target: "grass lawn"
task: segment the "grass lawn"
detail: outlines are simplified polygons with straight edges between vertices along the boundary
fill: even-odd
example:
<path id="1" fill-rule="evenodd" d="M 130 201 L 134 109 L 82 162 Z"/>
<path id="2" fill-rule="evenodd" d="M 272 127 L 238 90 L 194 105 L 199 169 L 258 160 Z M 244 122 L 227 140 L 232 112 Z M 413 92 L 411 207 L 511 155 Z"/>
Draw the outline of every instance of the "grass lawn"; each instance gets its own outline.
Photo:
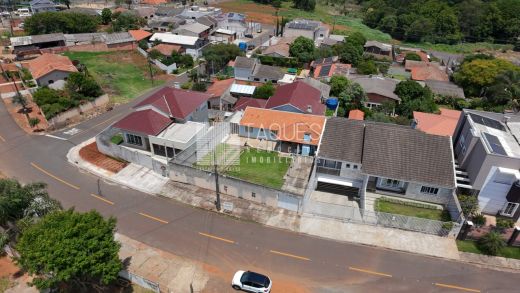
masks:
<path id="1" fill-rule="evenodd" d="M 484 254 L 478 247 L 477 243 L 476 241 L 466 240 L 460 241 L 462 240 L 457 240 L 456 242 L 459 251 L 480 254 Z M 508 258 L 520 259 L 520 248 L 518 247 L 505 247 L 501 254 L 497 256 L 500 256 Z"/>
<path id="2" fill-rule="evenodd" d="M 289 157 L 280 157 L 277 152 L 273 152 L 254 149 L 249 149 L 242 152 L 240 156 L 240 164 L 239 168 L 231 168 L 225 173 L 231 176 L 236 177 L 251 182 L 273 188 L 281 188 L 284 182 L 283 178 L 289 168 L 292 159 Z"/>
<path id="3" fill-rule="evenodd" d="M 375 203 L 375 210 L 381 212 L 396 214 L 414 217 L 427 219 L 441 221 L 450 221 L 449 214 L 447 215 L 445 211 L 442 210 L 425 208 L 408 205 L 391 202 L 385 201 L 378 198 Z"/>
<path id="4" fill-rule="evenodd" d="M 74 60 L 78 60 L 87 66 L 88 71 L 100 84 L 106 93 L 110 94 L 112 101 L 116 103 L 124 103 L 133 99 L 148 89 L 153 87 L 150 79 L 148 66 L 145 58 L 136 52 L 132 51 L 115 51 L 113 52 L 67 52 L 63 54 Z M 155 79 L 155 86 L 163 84 L 164 80 Z"/>

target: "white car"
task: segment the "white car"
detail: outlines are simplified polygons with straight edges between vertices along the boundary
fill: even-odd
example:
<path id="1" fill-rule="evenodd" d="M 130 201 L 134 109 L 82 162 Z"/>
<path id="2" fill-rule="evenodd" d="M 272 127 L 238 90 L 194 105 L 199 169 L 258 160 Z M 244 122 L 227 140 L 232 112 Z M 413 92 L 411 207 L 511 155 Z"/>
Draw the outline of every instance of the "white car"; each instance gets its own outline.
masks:
<path id="1" fill-rule="evenodd" d="M 257 293 L 267 293 L 271 291 L 272 284 L 271 280 L 267 276 L 257 273 L 249 271 L 240 271 L 242 270 L 236 272 L 233 278 L 232 283 L 232 288 L 236 290 L 242 290 Z"/>
<path id="2" fill-rule="evenodd" d="M 21 18 L 26 17 L 30 17 L 33 15 L 30 13 L 22 13 L 19 15 Z"/>
<path id="3" fill-rule="evenodd" d="M 8 11 L 4 11 L 0 13 L 1 16 L 10 16 L 10 13 Z"/>

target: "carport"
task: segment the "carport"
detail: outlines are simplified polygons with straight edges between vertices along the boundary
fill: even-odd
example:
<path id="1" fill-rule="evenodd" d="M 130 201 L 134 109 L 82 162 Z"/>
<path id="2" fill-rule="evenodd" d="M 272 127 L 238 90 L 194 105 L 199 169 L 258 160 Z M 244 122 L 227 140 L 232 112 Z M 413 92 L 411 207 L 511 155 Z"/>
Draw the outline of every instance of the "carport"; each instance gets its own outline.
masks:
<path id="1" fill-rule="evenodd" d="M 336 194 L 351 197 L 359 197 L 359 188 L 356 183 L 345 181 L 333 179 L 332 178 L 319 176 L 317 179 L 317 183 L 316 190 L 319 191 Z"/>

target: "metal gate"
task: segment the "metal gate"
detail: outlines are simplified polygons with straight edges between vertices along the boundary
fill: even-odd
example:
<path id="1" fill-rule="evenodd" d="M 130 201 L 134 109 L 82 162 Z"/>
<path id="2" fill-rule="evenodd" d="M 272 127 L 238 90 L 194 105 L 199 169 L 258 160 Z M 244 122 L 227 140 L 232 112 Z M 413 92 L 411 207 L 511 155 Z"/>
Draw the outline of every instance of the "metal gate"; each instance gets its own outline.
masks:
<path id="1" fill-rule="evenodd" d="M 278 194 L 278 207 L 297 212 L 299 207 L 300 201 L 300 199 L 296 197 L 289 196 L 285 194 Z"/>
<path id="2" fill-rule="evenodd" d="M 347 196 L 355 197 L 359 197 L 359 188 L 349 186 L 345 186 L 331 183 L 323 182 L 319 182 L 318 181 L 316 190 L 331 193 Z"/>

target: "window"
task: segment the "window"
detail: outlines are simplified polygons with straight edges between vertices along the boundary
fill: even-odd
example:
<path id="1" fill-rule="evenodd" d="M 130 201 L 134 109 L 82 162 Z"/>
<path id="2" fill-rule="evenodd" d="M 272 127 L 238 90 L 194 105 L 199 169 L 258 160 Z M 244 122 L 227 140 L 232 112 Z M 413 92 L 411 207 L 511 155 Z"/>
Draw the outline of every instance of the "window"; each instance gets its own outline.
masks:
<path id="1" fill-rule="evenodd" d="M 55 82 L 53 80 L 49 80 L 48 83 L 49 84 L 53 84 Z"/>
<path id="2" fill-rule="evenodd" d="M 384 178 L 383 177 L 380 181 L 380 185 L 384 187 L 394 188 L 398 188 L 401 187 L 401 183 L 399 180 Z"/>
<path id="3" fill-rule="evenodd" d="M 319 159 L 318 161 L 318 165 L 319 167 L 323 167 L 333 169 L 341 169 L 341 162 L 332 161 L 332 160 Z"/>
<path id="4" fill-rule="evenodd" d="M 169 147 L 166 147 L 162 145 L 152 144 L 154 154 L 157 155 L 165 157 L 167 152 L 168 157 L 171 158 L 174 156 L 174 152 L 173 148 Z"/>
<path id="5" fill-rule="evenodd" d="M 358 169 L 358 165 L 353 165 L 353 169 L 357 170 Z"/>
<path id="6" fill-rule="evenodd" d="M 467 149 L 466 150 L 465 142 L 465 138 L 462 134 L 459 140 L 459 144 L 461 148 L 461 152 L 463 156 L 465 154 Z"/>
<path id="7" fill-rule="evenodd" d="M 424 186 L 423 187 L 422 185 L 420 193 L 434 195 L 438 194 L 439 189 L 434 187 Z"/>
<path id="8" fill-rule="evenodd" d="M 256 193 L 254 192 L 253 191 L 251 195 L 254 199 L 256 197 Z"/>
<path id="9" fill-rule="evenodd" d="M 351 165 L 350 164 L 346 164 L 346 168 L 349 168 L 350 170 Z"/>
<path id="10" fill-rule="evenodd" d="M 136 135 L 130 134 L 126 133 L 127 143 L 135 145 L 142 146 L 142 139 L 141 137 Z"/>
<path id="11" fill-rule="evenodd" d="M 512 217 L 514 215 L 520 204 L 519 203 L 507 202 L 501 213 L 502 215 L 506 216 L 510 216 Z"/>

